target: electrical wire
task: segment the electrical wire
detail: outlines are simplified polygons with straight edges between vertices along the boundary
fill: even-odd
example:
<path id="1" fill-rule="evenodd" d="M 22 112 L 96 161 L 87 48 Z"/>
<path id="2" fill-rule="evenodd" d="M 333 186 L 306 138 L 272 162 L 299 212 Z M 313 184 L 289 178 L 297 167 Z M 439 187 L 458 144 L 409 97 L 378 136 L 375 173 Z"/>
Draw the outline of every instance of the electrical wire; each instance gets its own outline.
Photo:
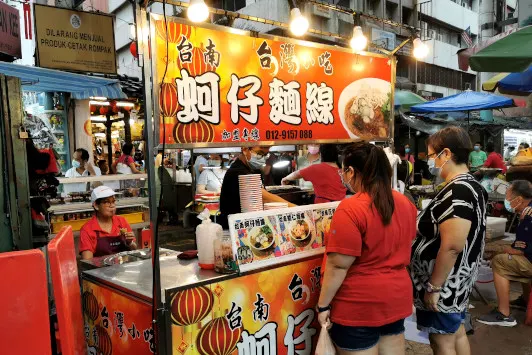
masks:
<path id="1" fill-rule="evenodd" d="M 156 173 L 159 174 L 159 182 L 161 186 L 155 222 L 152 248 L 155 248 L 152 253 L 154 258 L 152 265 L 152 309 L 153 325 L 156 348 L 155 353 L 158 354 L 158 344 L 159 346 L 158 335 L 158 306 L 157 291 L 156 286 L 161 283 L 155 281 L 160 279 L 160 268 L 156 268 L 156 265 L 159 265 L 159 216 L 161 210 L 164 186 L 162 183 L 163 177 L 163 173 L 162 169 L 158 168 Z M 166 34 L 168 34 L 167 17 L 166 14 L 166 0 L 163 0 L 163 15 Z M 163 136 L 162 153 L 164 159 L 164 155 L 166 144 L 166 125 L 163 121 Z M 165 64 L 165 69 L 159 86 L 161 91 L 168 69 L 168 60 Z M 166 57 L 168 57 L 169 47 L 168 35 L 165 36 L 166 43 Z M 165 100 L 164 95 L 162 100 Z M 147 45 L 146 48 L 150 48 Z"/>

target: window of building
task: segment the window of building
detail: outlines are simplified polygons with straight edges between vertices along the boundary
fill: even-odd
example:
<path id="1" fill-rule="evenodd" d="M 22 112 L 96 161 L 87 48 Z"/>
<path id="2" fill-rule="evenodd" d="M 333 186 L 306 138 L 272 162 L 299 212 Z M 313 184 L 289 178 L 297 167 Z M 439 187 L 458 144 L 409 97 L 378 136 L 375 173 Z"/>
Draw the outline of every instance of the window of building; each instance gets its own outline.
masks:
<path id="1" fill-rule="evenodd" d="M 227 10 L 232 11 L 237 11 L 245 7 L 246 7 L 246 0 L 226 0 L 225 2 L 226 8 Z"/>
<path id="2" fill-rule="evenodd" d="M 398 20 L 398 4 L 390 2 L 391 1 L 386 1 L 386 18 L 389 20 Z"/>
<path id="3" fill-rule="evenodd" d="M 406 7 L 403 7 L 402 10 L 402 23 L 404 24 L 413 25 L 413 11 L 410 9 Z"/>

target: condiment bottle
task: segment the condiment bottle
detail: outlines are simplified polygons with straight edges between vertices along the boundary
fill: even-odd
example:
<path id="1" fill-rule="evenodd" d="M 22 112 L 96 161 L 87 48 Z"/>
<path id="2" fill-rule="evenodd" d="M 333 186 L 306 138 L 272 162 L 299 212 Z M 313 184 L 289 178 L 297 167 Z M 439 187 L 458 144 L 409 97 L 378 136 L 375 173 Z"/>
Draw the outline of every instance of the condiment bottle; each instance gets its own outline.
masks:
<path id="1" fill-rule="evenodd" d="M 196 240 L 198 251 L 199 266 L 203 269 L 214 269 L 215 260 L 214 251 L 214 242 L 217 238 L 221 238 L 223 231 L 221 225 L 214 223 L 210 220 L 210 212 L 207 208 L 197 216 L 203 222 L 196 228 Z"/>

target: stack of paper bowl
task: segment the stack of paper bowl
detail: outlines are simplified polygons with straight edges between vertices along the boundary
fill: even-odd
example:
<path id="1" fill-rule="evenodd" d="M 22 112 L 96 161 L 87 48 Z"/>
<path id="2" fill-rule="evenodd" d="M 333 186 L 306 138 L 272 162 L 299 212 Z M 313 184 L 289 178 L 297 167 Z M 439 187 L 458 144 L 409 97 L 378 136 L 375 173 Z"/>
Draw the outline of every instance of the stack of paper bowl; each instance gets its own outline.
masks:
<path id="1" fill-rule="evenodd" d="M 270 203 L 264 203 L 264 210 L 271 210 L 283 208 L 287 208 L 288 207 L 288 203 L 284 202 L 272 202 Z"/>
<path id="2" fill-rule="evenodd" d="M 239 186 L 240 196 L 241 212 L 243 213 L 255 211 L 259 211 L 263 210 L 262 193 L 262 189 L 261 174 L 251 174 L 247 175 L 239 175 Z"/>

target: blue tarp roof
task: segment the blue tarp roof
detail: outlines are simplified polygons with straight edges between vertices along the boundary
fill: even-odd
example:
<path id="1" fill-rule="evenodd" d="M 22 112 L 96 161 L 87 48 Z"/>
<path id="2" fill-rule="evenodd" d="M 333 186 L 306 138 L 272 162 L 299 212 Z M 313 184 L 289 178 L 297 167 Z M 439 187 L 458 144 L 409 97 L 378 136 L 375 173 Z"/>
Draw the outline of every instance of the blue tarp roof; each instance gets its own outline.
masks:
<path id="1" fill-rule="evenodd" d="M 514 100 L 503 96 L 468 90 L 459 94 L 454 95 L 434 100 L 426 103 L 415 105 L 409 109 L 413 112 L 442 112 L 465 111 L 483 110 L 501 108 L 514 106 Z"/>
<path id="2" fill-rule="evenodd" d="M 21 79 L 23 90 L 27 91 L 48 92 L 71 92 L 74 99 L 87 99 L 92 96 L 103 96 L 112 99 L 123 99 L 128 98 L 122 91 L 118 80 L 71 73 L 57 70 L 35 67 L 3 62 L 0 62 L 0 73 L 8 76 L 17 77 Z"/>

